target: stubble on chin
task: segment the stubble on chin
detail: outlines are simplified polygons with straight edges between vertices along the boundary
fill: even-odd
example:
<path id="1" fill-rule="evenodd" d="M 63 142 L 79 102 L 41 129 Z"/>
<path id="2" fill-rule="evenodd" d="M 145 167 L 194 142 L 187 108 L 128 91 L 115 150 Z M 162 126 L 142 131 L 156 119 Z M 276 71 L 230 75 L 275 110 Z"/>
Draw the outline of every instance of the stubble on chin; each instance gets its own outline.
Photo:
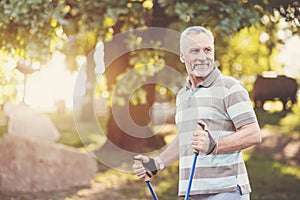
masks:
<path id="1" fill-rule="evenodd" d="M 206 77 L 212 70 L 213 69 L 208 69 L 204 71 L 202 71 L 195 69 L 192 68 L 190 74 L 195 77 L 200 78 Z"/>

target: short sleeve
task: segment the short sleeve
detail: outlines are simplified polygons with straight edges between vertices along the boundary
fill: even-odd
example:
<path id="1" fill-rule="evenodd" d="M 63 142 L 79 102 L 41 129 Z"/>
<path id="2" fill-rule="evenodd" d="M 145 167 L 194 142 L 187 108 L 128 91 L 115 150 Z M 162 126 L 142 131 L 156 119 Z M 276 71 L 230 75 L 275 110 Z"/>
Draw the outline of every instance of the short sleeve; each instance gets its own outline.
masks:
<path id="1" fill-rule="evenodd" d="M 228 89 L 224 99 L 224 101 L 228 116 L 229 116 L 233 123 L 236 129 L 248 124 L 257 122 L 257 118 L 254 111 L 250 100 L 249 95 L 243 84 L 239 82 L 235 83 L 237 84 L 234 84 Z"/>

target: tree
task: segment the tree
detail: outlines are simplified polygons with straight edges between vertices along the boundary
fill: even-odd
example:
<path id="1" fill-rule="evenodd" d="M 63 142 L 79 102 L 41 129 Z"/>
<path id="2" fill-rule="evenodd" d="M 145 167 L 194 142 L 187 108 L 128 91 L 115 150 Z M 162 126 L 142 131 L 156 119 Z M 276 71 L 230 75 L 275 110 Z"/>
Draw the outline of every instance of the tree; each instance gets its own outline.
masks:
<path id="1" fill-rule="evenodd" d="M 276 60 L 279 51 L 280 45 L 284 44 L 286 40 L 294 34 L 298 34 L 298 30 L 300 26 L 299 21 L 299 3 L 291 1 L 249 1 L 251 6 L 255 6 L 260 13 L 261 17 L 261 20 L 249 27 L 244 28 L 232 37 L 227 43 L 226 54 L 222 54 L 219 58 L 222 64 L 223 72 L 231 75 L 236 76 L 246 84 L 249 91 L 251 91 L 254 79 L 253 80 L 254 75 L 260 74 L 264 71 L 281 71 L 281 65 Z"/>
<path id="2" fill-rule="evenodd" d="M 300 5 L 299 1 L 291 0 L 273 0 L 267 1 L 253 0 L 249 0 L 249 5 L 252 6 L 257 7 L 257 9 L 260 13 L 261 16 L 267 15 L 272 16 L 276 18 L 278 18 L 278 14 L 283 18 L 284 18 L 286 22 L 290 22 L 290 25 L 292 29 L 296 33 L 300 26 Z"/>
<path id="3" fill-rule="evenodd" d="M 107 10 L 106 22 L 110 22 L 107 31 L 116 34 L 129 28 L 136 28 L 144 26 L 153 26 L 169 28 L 180 30 L 188 25 L 199 24 L 208 25 L 204 23 L 209 19 L 211 28 L 215 28 L 217 34 L 223 37 L 238 31 L 244 26 L 248 26 L 259 19 L 258 15 L 253 12 L 254 8 L 248 8 L 241 2 L 237 2 L 233 1 L 229 4 L 225 4 L 219 1 L 206 1 L 201 4 L 193 1 L 161 1 L 134 1 L 125 5 L 119 4 L 120 7 Z M 108 66 L 105 74 L 107 78 L 108 86 L 109 91 L 115 91 L 115 86 L 117 82 L 116 77 L 120 76 L 129 69 L 133 67 L 137 68 L 139 63 L 147 64 L 151 58 L 155 57 L 155 54 L 158 59 L 164 57 L 164 53 L 153 50 L 150 56 L 148 54 L 145 61 L 145 52 L 141 51 L 128 53 L 120 57 Z M 111 115 L 108 124 L 108 138 L 119 146 L 128 150 L 141 147 L 130 144 L 140 144 L 140 146 L 152 147 L 156 149 L 163 145 L 160 139 L 143 139 L 130 136 L 119 127 Z M 147 94 L 144 98 L 139 96 L 140 101 L 134 104 L 130 101 L 129 106 L 131 117 L 135 123 L 141 126 L 147 126 L 150 121 L 148 112 L 154 101 L 154 97 L 155 85 L 149 85 L 139 88 L 135 94 Z M 128 45 L 128 49 L 136 42 L 134 37 L 133 40 L 122 45 Z M 140 74 L 146 78 L 151 78 L 151 73 Z M 173 58 L 164 59 L 168 65 L 169 60 L 179 60 L 173 56 Z M 125 108 L 124 105 L 119 105 L 113 104 L 120 109 Z M 131 98 L 127 94 L 123 94 L 123 98 Z M 219 13 L 219 15 L 212 15 L 212 11 Z M 128 102 L 122 99 L 121 97 L 118 102 Z M 111 51 L 114 51 L 113 48 L 107 48 Z M 145 102 L 140 100 L 146 98 Z M 132 133 L 135 130 L 130 129 Z M 149 128 L 146 132 L 150 132 Z M 119 111 L 121 116 L 122 111 Z M 105 38 L 103 35 L 100 37 Z"/>
<path id="4" fill-rule="evenodd" d="M 300 5 L 299 1 L 289 0 L 291 1 L 280 1 L 276 0 L 268 1 L 261 1 L 253 0 L 249 1 L 251 6 L 256 6 L 262 17 L 260 22 L 261 26 L 259 26 L 262 30 L 262 34 L 260 38 L 260 41 L 265 44 L 268 49 L 267 57 L 269 58 L 267 70 L 271 71 L 276 69 L 278 67 L 273 64 L 271 59 L 273 55 L 278 53 L 277 50 L 278 44 L 283 44 L 286 39 L 294 34 L 299 34 L 300 22 Z"/>
<path id="5" fill-rule="evenodd" d="M 68 0 L 63 1 L 59 0 L 44 1 L 40 0 L 9 0 L 0 2 L 0 32 L 1 50 L 10 53 L 17 57 L 26 57 L 45 62 L 54 50 L 58 48 L 57 42 L 65 43 L 64 47 L 60 48 L 67 56 L 67 61 L 71 70 L 77 70 L 76 55 L 82 55 L 87 56 L 86 71 L 88 79 L 86 84 L 88 89 L 86 106 L 83 110 L 91 116 L 90 110 L 91 106 L 95 82 L 94 66 L 93 59 L 88 58 L 99 40 L 108 41 L 116 34 L 134 28 L 154 26 L 168 28 L 179 31 L 189 25 L 203 25 L 211 28 L 218 39 L 216 46 L 219 57 L 226 53 L 225 45 L 229 42 L 228 38 L 245 27 L 250 26 L 259 20 L 263 12 L 257 12 L 257 8 L 267 10 L 271 13 L 274 8 L 281 11 L 282 6 L 285 11 L 293 14 L 285 15 L 287 20 L 299 21 L 299 4 L 285 1 L 276 1 L 276 5 L 267 1 L 238 1 L 230 0 L 225 2 L 216 0 L 193 1 L 153 0 L 105 0 L 101 1 L 87 0 L 80 0 L 76 1 Z M 142 60 L 144 56 L 155 56 L 159 62 L 164 57 L 167 65 L 176 66 L 175 57 L 165 52 L 152 51 L 148 54 L 142 51 L 125 54 L 110 65 L 122 67 L 109 67 L 110 72 L 106 72 L 108 83 L 108 89 L 112 91 L 117 81 L 116 77 L 122 76 L 127 70 L 139 67 L 135 64 L 139 62 L 145 63 L 152 62 L 150 58 Z M 135 119 L 140 124 L 147 124 L 149 119 L 145 113 L 151 106 L 154 100 L 153 96 L 155 89 L 155 85 L 150 85 L 138 89 L 134 97 L 140 101 L 132 101 L 132 116 L 141 116 Z M 116 124 L 111 121 L 108 128 L 108 134 L 118 139 L 115 144 L 121 146 L 133 147 L 128 142 L 115 132 Z M 134 38 L 125 44 L 128 48 L 136 42 Z M 149 79 L 154 74 L 145 74 Z M 135 114 L 142 111 L 140 115 Z"/>
<path id="6" fill-rule="evenodd" d="M 12 0 L 8 1 L 0 1 L 0 41 L 1 48 L 0 50 L 8 53 L 13 56 L 27 59 L 27 58 L 45 63 L 46 63 L 55 47 L 55 41 L 57 41 L 57 34 L 62 24 L 66 24 L 64 17 L 67 12 L 66 8 L 62 1 L 56 0 L 52 1 L 34 0 Z"/>

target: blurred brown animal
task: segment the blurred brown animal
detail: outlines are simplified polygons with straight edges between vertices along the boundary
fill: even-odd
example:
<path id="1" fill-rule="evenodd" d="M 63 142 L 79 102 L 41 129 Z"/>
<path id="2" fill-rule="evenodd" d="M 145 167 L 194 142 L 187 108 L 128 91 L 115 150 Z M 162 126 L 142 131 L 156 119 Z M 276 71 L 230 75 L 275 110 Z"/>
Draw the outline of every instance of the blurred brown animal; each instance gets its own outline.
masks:
<path id="1" fill-rule="evenodd" d="M 289 100 L 294 105 L 297 101 L 297 95 L 298 85 L 296 80 L 292 78 L 282 75 L 275 77 L 264 77 L 260 75 L 258 75 L 256 80 L 254 84 L 253 95 L 253 99 L 255 104 L 255 108 L 263 109 L 263 104 L 264 106 L 265 101 L 270 100 L 272 101 L 278 99 L 282 102 L 284 110 L 289 109 L 292 105 L 288 104 Z"/>

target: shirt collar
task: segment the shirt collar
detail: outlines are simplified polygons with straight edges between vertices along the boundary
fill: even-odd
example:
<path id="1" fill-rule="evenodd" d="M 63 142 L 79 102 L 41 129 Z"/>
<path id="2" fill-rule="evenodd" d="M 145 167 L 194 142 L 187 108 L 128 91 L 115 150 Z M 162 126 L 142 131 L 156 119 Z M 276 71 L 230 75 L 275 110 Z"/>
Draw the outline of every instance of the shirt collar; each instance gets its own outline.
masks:
<path id="1" fill-rule="evenodd" d="M 204 81 L 199 85 L 196 87 L 206 87 L 206 88 L 212 85 L 212 84 L 217 78 L 221 73 L 219 69 L 218 68 L 214 68 L 210 74 L 204 78 Z M 186 85 L 186 89 L 190 89 L 191 87 L 191 83 L 189 79 Z"/>

